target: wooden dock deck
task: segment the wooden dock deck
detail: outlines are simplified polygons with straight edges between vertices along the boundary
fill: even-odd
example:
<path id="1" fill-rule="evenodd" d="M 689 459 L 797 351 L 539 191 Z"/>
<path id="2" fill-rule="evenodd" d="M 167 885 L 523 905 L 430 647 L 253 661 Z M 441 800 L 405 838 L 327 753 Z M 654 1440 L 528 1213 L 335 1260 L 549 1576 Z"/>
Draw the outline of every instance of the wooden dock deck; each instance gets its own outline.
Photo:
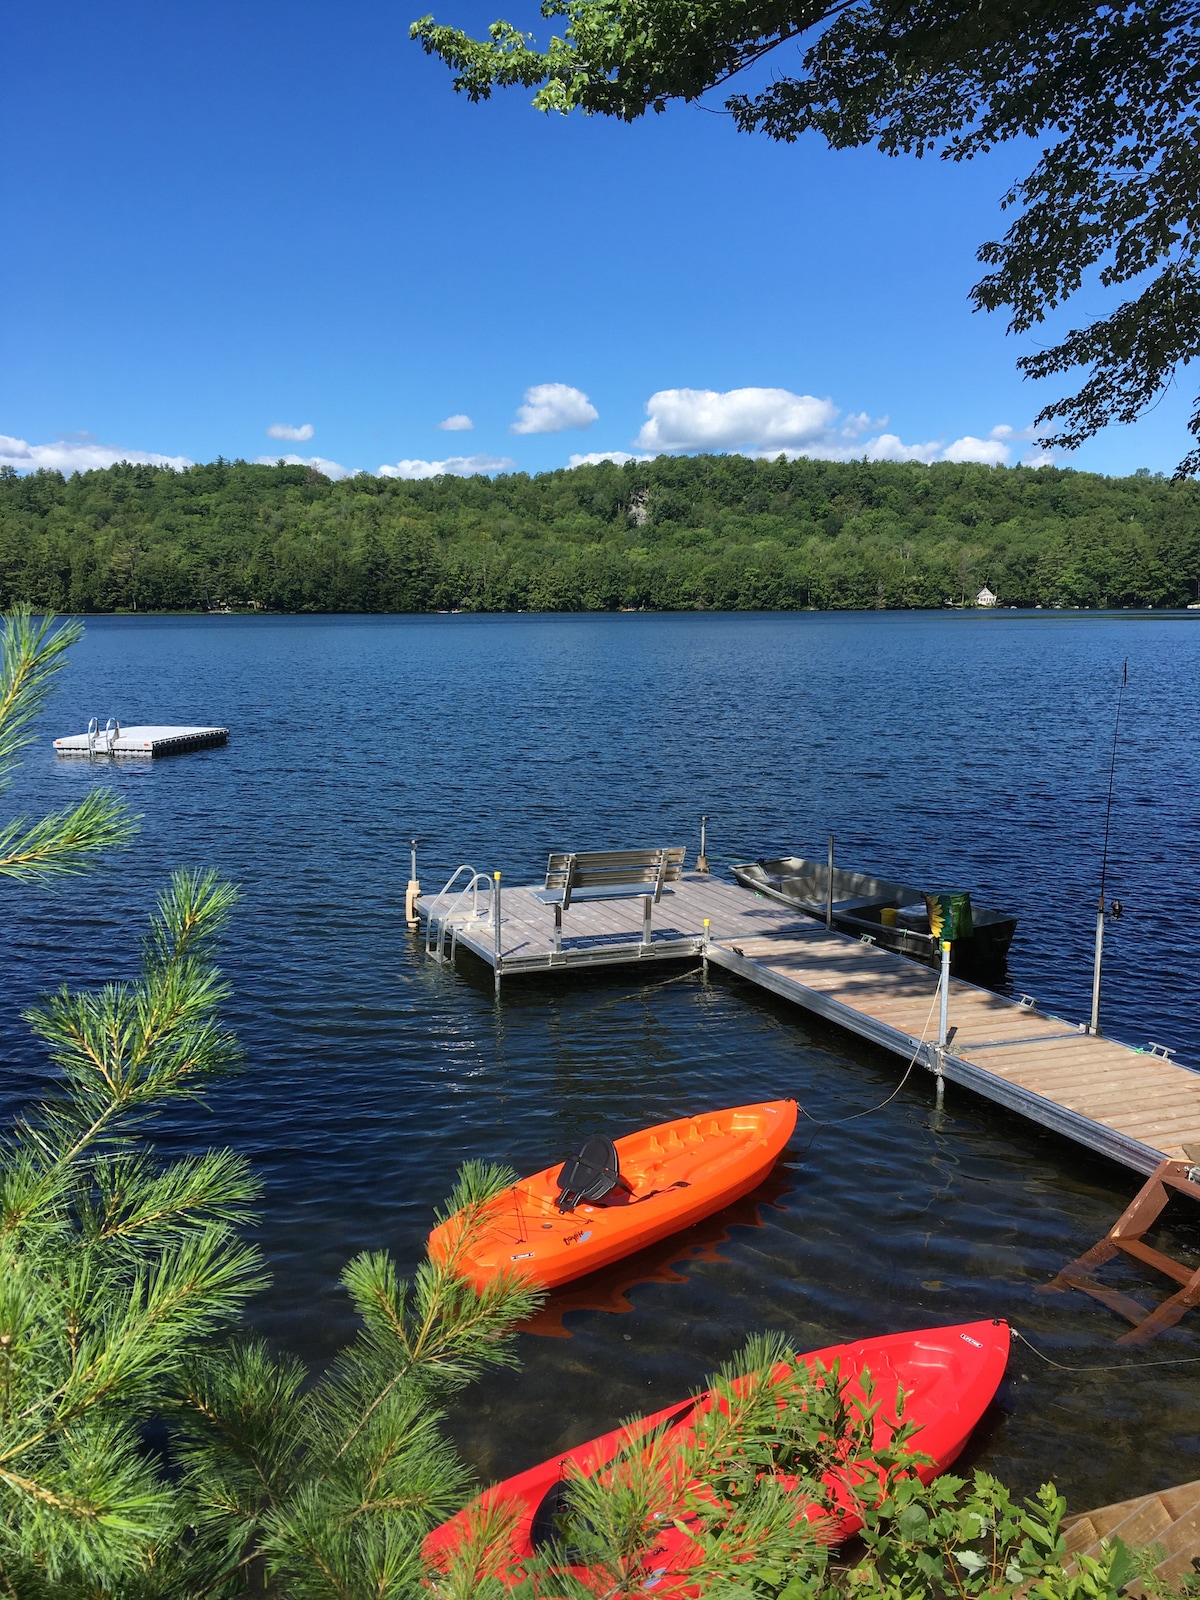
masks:
<path id="1" fill-rule="evenodd" d="M 1076 1570 L 1079 1555 L 1101 1556 L 1104 1542 L 1119 1536 L 1130 1547 L 1160 1547 L 1163 1559 L 1152 1569 L 1156 1578 L 1169 1585 L 1178 1585 L 1183 1578 L 1193 1577 L 1200 1560 L 1200 1480 L 1135 1498 L 1067 1518 L 1063 1528 L 1066 1538 L 1066 1564 L 1070 1572 Z M 1146 1592 L 1141 1581 L 1131 1584 L 1126 1592 L 1140 1596 Z"/>
<path id="2" fill-rule="evenodd" d="M 737 885 L 689 872 L 655 907 L 652 941 L 642 944 L 640 899 L 574 903 L 565 914 L 562 950 L 553 949 L 553 913 L 526 888 L 503 888 L 499 931 L 489 914 L 457 924 L 453 937 L 501 975 L 698 958 L 738 975 L 933 1072 L 937 1065 L 936 972 L 920 964 L 841 934 Z M 949 1023 L 954 1032 L 941 1063 L 944 1076 L 1138 1172 L 1148 1174 L 1165 1158 L 1184 1159 L 1184 1145 L 1200 1144 L 1200 1074 L 1170 1060 L 1082 1030 L 1080 1026 L 954 978 L 949 994 Z M 417 906 L 424 923 L 450 909 L 436 897 L 423 897 Z"/>

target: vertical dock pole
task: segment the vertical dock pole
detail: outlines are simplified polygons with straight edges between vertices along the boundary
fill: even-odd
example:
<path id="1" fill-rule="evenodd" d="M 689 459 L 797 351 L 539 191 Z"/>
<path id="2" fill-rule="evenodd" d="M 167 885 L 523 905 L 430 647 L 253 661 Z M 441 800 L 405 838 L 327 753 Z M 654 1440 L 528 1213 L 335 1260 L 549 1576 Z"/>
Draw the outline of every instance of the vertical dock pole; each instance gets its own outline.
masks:
<path id="1" fill-rule="evenodd" d="M 1105 903 L 1101 897 L 1097 915 L 1095 942 L 1090 1033 L 1098 1036 L 1101 1032 L 1099 1019 L 1105 915 Z"/>
<path id="2" fill-rule="evenodd" d="M 940 946 L 941 952 L 941 971 L 939 987 L 939 1038 L 938 1042 L 936 1096 L 938 1107 L 941 1107 L 944 1091 L 944 1054 L 947 1046 L 949 1034 L 948 1023 L 948 1009 L 950 974 L 951 942 L 943 939 Z"/>
<path id="3" fill-rule="evenodd" d="M 502 955 L 501 950 L 501 872 L 496 870 L 493 874 L 493 901 L 495 976 L 495 995 L 499 996 L 501 984 Z"/>
<path id="4" fill-rule="evenodd" d="M 835 841 L 833 833 L 828 836 L 827 894 L 826 903 L 826 924 L 828 931 L 833 929 L 833 913 L 834 891 L 833 886 L 834 864 L 834 851 Z"/>
<path id="5" fill-rule="evenodd" d="M 710 938 L 711 919 L 706 917 L 703 921 L 702 950 L 702 968 L 705 979 L 707 979 L 709 966 L 708 957 Z"/>
<path id="6" fill-rule="evenodd" d="M 420 896 L 420 886 L 417 876 L 417 846 L 420 841 L 418 837 L 412 837 L 410 841 L 411 854 L 410 877 L 406 890 L 405 905 L 406 920 L 409 931 L 417 931 L 419 927 L 419 917 L 416 903 Z"/>
<path id="7" fill-rule="evenodd" d="M 709 819 L 707 815 L 701 815 L 701 828 L 700 851 L 695 864 L 695 871 L 700 874 L 709 874 L 709 866 L 706 851 L 706 824 Z"/>

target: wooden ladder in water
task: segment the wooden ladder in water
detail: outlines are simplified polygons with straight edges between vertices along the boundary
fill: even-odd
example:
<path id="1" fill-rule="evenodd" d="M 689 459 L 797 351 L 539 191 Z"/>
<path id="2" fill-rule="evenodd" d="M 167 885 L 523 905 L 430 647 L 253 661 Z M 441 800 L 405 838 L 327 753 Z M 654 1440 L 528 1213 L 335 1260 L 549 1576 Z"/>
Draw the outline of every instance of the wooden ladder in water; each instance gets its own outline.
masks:
<path id="1" fill-rule="evenodd" d="M 1200 1304 L 1200 1269 L 1195 1270 L 1147 1244 L 1144 1237 L 1156 1222 L 1175 1192 L 1200 1201 L 1200 1146 L 1186 1144 L 1183 1148 L 1188 1160 L 1163 1160 L 1106 1236 L 1076 1260 L 1062 1269 L 1053 1281 L 1041 1287 L 1040 1293 L 1063 1292 L 1078 1288 L 1135 1324 L 1131 1330 L 1115 1342 L 1121 1345 L 1141 1345 L 1178 1322 L 1191 1309 Z M 1130 1296 L 1104 1285 L 1093 1271 L 1121 1253 L 1139 1261 L 1181 1284 L 1181 1289 L 1149 1310 Z"/>

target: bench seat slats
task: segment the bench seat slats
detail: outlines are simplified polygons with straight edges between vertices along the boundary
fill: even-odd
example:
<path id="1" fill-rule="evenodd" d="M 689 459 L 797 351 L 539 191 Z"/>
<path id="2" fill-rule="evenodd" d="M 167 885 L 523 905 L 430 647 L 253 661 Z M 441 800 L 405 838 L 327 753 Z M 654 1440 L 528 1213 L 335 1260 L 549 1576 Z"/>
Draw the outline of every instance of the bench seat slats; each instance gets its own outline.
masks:
<path id="1" fill-rule="evenodd" d="M 546 888 L 564 889 L 570 876 L 573 897 L 579 889 L 627 886 L 632 894 L 642 885 L 655 886 L 659 880 L 659 869 L 655 868 L 577 871 L 573 874 L 561 873 L 547 873 Z M 668 869 L 663 874 L 663 882 L 677 881 L 680 875 L 679 870 Z"/>
<path id="2" fill-rule="evenodd" d="M 668 864 L 682 866 L 686 851 L 685 847 L 670 847 L 663 849 L 571 853 L 567 852 L 550 853 L 548 871 L 564 871 L 572 860 L 581 869 L 623 867 L 657 867 L 661 858 L 665 858 Z"/>
<path id="3" fill-rule="evenodd" d="M 640 898 L 644 901 L 643 920 L 643 944 L 650 943 L 652 905 L 660 900 L 666 884 L 679 881 L 682 876 L 686 854 L 686 847 L 661 847 L 650 850 L 591 852 L 555 852 L 549 856 L 544 888 L 533 891 L 534 898 L 544 904 L 553 906 L 555 917 L 555 950 L 561 950 L 563 914 L 575 898 L 582 900 L 614 900 L 624 898 Z"/>

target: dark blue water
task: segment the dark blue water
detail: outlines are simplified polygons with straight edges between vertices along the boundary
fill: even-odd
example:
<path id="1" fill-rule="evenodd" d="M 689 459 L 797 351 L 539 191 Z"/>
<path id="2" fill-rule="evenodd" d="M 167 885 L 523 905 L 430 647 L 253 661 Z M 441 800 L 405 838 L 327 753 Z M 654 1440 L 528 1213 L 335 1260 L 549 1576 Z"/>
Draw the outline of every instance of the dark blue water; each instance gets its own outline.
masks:
<path id="1" fill-rule="evenodd" d="M 315 1364 L 330 1358 L 352 1327 L 337 1275 L 357 1250 L 387 1246 L 409 1270 L 460 1160 L 477 1155 L 540 1168 L 585 1130 L 619 1131 L 704 1107 L 792 1093 L 816 1118 L 835 1118 L 883 1100 L 898 1079 L 895 1061 L 733 980 L 674 968 L 653 976 L 511 981 L 497 1006 L 483 973 L 427 965 L 402 924 L 409 834 L 422 834 L 421 880 L 434 888 L 462 861 L 529 882 L 551 849 L 697 842 L 699 814 L 710 814 L 712 859 L 819 850 L 834 830 L 842 864 L 905 880 L 960 885 L 1019 916 L 1011 983 L 1070 1018 L 1085 1016 L 1108 766 L 1122 661 L 1130 661 L 1115 782 L 1109 889 L 1128 909 L 1110 936 L 1103 1017 L 1108 1030 L 1137 1044 L 1153 1038 L 1200 1065 L 1196 883 L 1200 848 L 1200 630 L 1196 617 L 1068 614 L 94 619 L 63 677 L 42 734 L 7 800 L 31 812 L 69 803 L 100 777 L 116 783 L 144 818 L 135 848 L 55 895 L 6 888 L 9 933 L 0 1014 L 6 1109 L 38 1092 L 45 1067 L 18 1014 L 45 987 L 132 974 L 147 908 L 175 864 L 217 864 L 241 884 L 243 899 L 224 957 L 248 1069 L 200 1110 L 161 1124 L 169 1148 L 228 1143 L 248 1153 L 267 1184 L 260 1235 L 275 1281 L 253 1310 L 256 1327 Z M 1200 1354 L 1200 1316 L 1137 1355 L 1113 1350 L 1123 1324 L 1083 1297 L 1036 1297 L 1034 1289 L 1105 1230 L 1137 1186 L 1131 1175 L 952 1087 L 940 1116 L 922 1076 L 877 1114 L 828 1131 L 801 1124 L 786 1169 L 755 1204 L 556 1303 L 521 1343 L 522 1369 L 469 1396 L 453 1427 L 483 1476 L 504 1474 L 688 1390 L 757 1327 L 785 1327 L 804 1345 L 935 1322 L 1004 1314 L 1064 1365 L 1120 1365 L 1120 1372 L 1063 1374 L 1020 1347 L 974 1455 L 1023 1489 L 1052 1474 L 1080 1507 L 1200 1475 L 1200 1367 L 1150 1364 Z M 49 738 L 82 729 L 91 714 L 132 722 L 223 722 L 233 730 L 227 749 L 106 770 L 52 758 Z M 1200 1252 L 1200 1227 L 1181 1213 L 1170 1248 Z"/>

